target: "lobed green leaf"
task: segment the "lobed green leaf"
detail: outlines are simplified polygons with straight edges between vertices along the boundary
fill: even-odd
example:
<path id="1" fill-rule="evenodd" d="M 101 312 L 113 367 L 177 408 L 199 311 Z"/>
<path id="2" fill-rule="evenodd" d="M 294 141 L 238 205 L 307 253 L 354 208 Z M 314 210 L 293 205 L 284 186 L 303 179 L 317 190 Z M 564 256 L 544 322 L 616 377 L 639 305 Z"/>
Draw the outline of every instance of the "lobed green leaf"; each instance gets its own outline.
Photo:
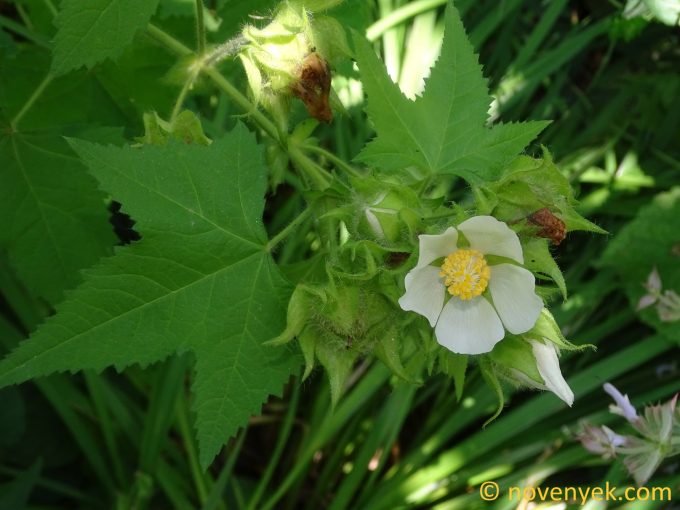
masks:
<path id="1" fill-rule="evenodd" d="M 368 97 L 368 113 L 378 134 L 358 156 L 359 160 L 386 170 L 397 170 L 409 166 L 415 166 L 429 173 L 451 174 L 461 176 L 473 185 L 497 178 L 504 166 L 511 162 L 549 123 L 539 121 L 486 126 L 491 101 L 486 80 L 456 10 L 450 3 L 446 10 L 445 33 L 441 54 L 431 73 L 422 96 L 414 101 L 407 99 L 392 81 L 367 41 L 355 32 L 354 42 L 363 85 Z"/>
<path id="2" fill-rule="evenodd" d="M 135 363 L 146 365 L 178 352 L 192 352 L 196 360 L 193 387 L 201 465 L 206 468 L 223 444 L 272 393 L 277 393 L 300 364 L 299 356 L 288 349 L 264 347 L 263 343 L 280 333 L 285 324 L 285 306 L 291 290 L 265 249 L 267 237 L 261 220 L 267 175 L 261 152 L 252 135 L 240 124 L 232 133 L 208 147 L 171 143 L 164 147 L 148 146 L 140 148 L 104 146 L 71 139 L 70 143 L 105 189 L 109 191 L 135 219 L 143 240 L 121 249 L 85 274 L 85 282 L 70 294 L 54 316 L 0 363 L 0 387 L 63 370 L 101 369 L 112 364 L 119 369 Z"/>

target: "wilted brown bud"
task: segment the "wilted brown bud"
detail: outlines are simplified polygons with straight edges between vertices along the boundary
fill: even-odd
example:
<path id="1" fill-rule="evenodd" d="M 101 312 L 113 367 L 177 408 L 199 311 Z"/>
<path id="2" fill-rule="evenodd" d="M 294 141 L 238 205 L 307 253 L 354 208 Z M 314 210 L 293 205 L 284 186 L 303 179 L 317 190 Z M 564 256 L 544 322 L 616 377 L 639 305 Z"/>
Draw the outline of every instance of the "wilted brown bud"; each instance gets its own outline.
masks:
<path id="1" fill-rule="evenodd" d="M 541 227 L 536 235 L 542 237 L 550 239 L 554 245 L 559 245 L 564 239 L 566 235 L 566 227 L 564 222 L 553 214 L 548 208 L 543 208 L 536 211 L 527 217 L 529 223 Z"/>
<path id="2" fill-rule="evenodd" d="M 322 122 L 329 123 L 332 119 L 332 113 L 329 102 L 329 98 L 331 82 L 331 72 L 328 62 L 322 58 L 313 50 L 302 61 L 299 68 L 299 77 L 291 86 L 292 93 L 297 97 L 303 101 L 309 114 L 313 117 Z"/>

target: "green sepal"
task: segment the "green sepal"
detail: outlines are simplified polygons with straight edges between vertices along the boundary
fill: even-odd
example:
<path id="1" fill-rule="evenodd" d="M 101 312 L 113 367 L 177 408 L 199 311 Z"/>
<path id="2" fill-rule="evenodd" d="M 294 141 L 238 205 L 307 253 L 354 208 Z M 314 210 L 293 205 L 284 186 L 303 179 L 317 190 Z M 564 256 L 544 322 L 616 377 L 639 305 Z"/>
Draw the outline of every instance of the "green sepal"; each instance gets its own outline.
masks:
<path id="1" fill-rule="evenodd" d="M 378 178 L 371 176 L 364 176 L 360 178 L 349 178 L 355 193 L 353 199 L 352 220 L 348 225 L 358 238 L 373 239 L 385 246 L 394 246 L 399 244 L 410 245 L 409 241 L 415 232 L 421 229 L 421 216 L 417 211 L 421 205 L 416 193 L 410 188 L 400 183 Z"/>
<path id="2" fill-rule="evenodd" d="M 308 140 L 318 126 L 319 125 L 319 121 L 313 118 L 307 118 L 297 124 L 289 136 L 289 142 L 303 143 Z"/>
<path id="3" fill-rule="evenodd" d="M 136 139 L 140 144 L 165 146 L 169 140 L 176 140 L 187 144 L 210 145 L 213 141 L 205 136 L 201 123 L 197 116 L 189 110 L 183 110 L 176 118 L 169 122 L 164 120 L 155 112 L 148 112 L 143 115 L 143 122 L 145 130 L 145 135 Z"/>
<path id="4" fill-rule="evenodd" d="M 557 285 L 564 300 L 567 300 L 567 289 L 563 274 L 551 254 L 549 248 L 549 240 L 544 238 L 529 238 L 523 245 L 524 260 L 526 268 L 534 273 L 548 276 Z"/>
<path id="5" fill-rule="evenodd" d="M 564 222 L 567 231 L 582 230 L 605 234 L 606 231 L 584 218 L 574 209 L 577 204 L 570 183 L 554 163 L 548 150 L 544 146 L 542 159 L 520 156 L 514 159 L 497 182 L 489 185 L 486 193 L 494 193 L 499 203 L 493 210 L 493 215 L 502 221 L 511 222 L 520 221 L 540 209 L 547 208 Z"/>
<path id="6" fill-rule="evenodd" d="M 591 344 L 575 345 L 567 340 L 562 333 L 552 314 L 547 308 L 543 308 L 533 328 L 520 336 L 528 340 L 530 339 L 550 341 L 556 345 L 560 350 L 575 351 L 583 350 L 589 348 L 595 349 L 595 346 Z"/>
<path id="7" fill-rule="evenodd" d="M 265 155 L 269 172 L 269 187 L 272 191 L 285 181 L 287 171 L 288 171 L 290 160 L 288 153 L 278 142 L 272 141 L 266 147 Z"/>
<path id="8" fill-rule="evenodd" d="M 483 186 L 472 186 L 472 190 L 476 205 L 477 214 L 482 215 L 490 215 L 494 209 L 495 209 L 499 202 L 495 192 L 488 188 Z"/>
<path id="9" fill-rule="evenodd" d="M 312 45 L 318 53 L 331 63 L 333 63 L 343 58 L 348 58 L 352 56 L 352 52 L 349 47 L 345 29 L 337 20 L 328 16 L 318 15 L 313 18 L 311 24 L 311 28 L 309 36 Z"/>
<path id="10" fill-rule="evenodd" d="M 538 369 L 531 345 L 523 339 L 513 335 L 507 335 L 505 339 L 495 345 L 494 349 L 489 354 L 489 358 L 495 362 L 500 368 L 520 371 L 529 378 L 542 386 L 545 382 Z"/>
<path id="11" fill-rule="evenodd" d="M 346 350 L 339 348 L 336 342 L 328 342 L 324 337 L 317 339 L 315 351 L 317 358 L 326 371 L 330 384 L 331 400 L 332 406 L 334 409 L 341 397 L 347 380 L 351 374 L 357 355 L 353 350 L 348 349 Z"/>
<path id="12" fill-rule="evenodd" d="M 298 336 L 298 340 L 303 356 L 305 363 L 305 369 L 302 377 L 302 381 L 306 380 L 313 370 L 315 363 L 315 353 L 317 337 L 316 332 L 310 329 L 305 329 Z"/>
<path id="13" fill-rule="evenodd" d="M 437 356 L 439 371 L 442 373 L 450 377 L 454 380 L 456 398 L 458 402 L 462 398 L 467 369 L 469 361 L 469 356 L 452 352 L 443 348 L 439 349 L 438 358 Z"/>
<path id="14" fill-rule="evenodd" d="M 344 0 L 292 0 L 290 3 L 299 7 L 307 10 L 313 12 L 317 12 L 321 11 L 328 10 L 335 7 L 344 2 Z"/>
<path id="15" fill-rule="evenodd" d="M 308 321 L 311 312 L 310 301 L 310 296 L 311 290 L 307 287 L 299 284 L 294 290 L 289 301 L 287 311 L 287 324 L 285 329 L 281 334 L 265 343 L 265 345 L 277 346 L 285 344 L 293 340 L 296 336 L 300 334 Z"/>
<path id="16" fill-rule="evenodd" d="M 505 399 L 502 387 L 494 370 L 493 364 L 491 362 L 486 356 L 480 356 L 478 359 L 480 370 L 483 377 L 488 386 L 495 392 L 498 400 L 498 405 L 496 410 L 492 416 L 484 422 L 483 427 L 485 427 L 495 420 L 500 415 L 503 410 L 505 402 Z"/>
<path id="17" fill-rule="evenodd" d="M 396 337 L 396 328 L 392 327 L 375 345 L 373 352 L 375 356 L 391 370 L 393 374 L 407 382 L 420 385 L 422 381 L 411 376 L 403 365 L 400 357 L 401 344 Z"/>

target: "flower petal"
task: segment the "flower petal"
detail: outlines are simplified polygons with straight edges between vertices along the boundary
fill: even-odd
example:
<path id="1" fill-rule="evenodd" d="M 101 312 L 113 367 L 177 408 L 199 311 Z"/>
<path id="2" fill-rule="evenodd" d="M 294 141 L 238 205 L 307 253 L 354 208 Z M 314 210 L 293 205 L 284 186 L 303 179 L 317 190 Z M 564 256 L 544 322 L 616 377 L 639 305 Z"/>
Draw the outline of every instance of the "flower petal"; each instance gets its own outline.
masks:
<path id="1" fill-rule="evenodd" d="M 491 216 L 475 216 L 461 223 L 457 228 L 463 233 L 470 243 L 470 247 L 483 253 L 501 256 L 510 258 L 520 263 L 523 263 L 523 256 L 521 246 L 517 234 L 508 227 L 506 223 L 502 222 Z"/>
<path id="2" fill-rule="evenodd" d="M 493 349 L 494 345 L 504 337 L 505 333 L 501 322 L 497 314 L 489 302 L 481 296 L 473 299 L 465 301 L 453 296 L 443 308 L 435 329 L 435 333 L 438 343 L 455 353 L 464 354 L 479 354 L 489 352 Z"/>
<path id="3" fill-rule="evenodd" d="M 458 231 L 453 227 L 449 227 L 446 231 L 441 234 L 435 235 L 426 235 L 424 234 L 419 236 L 419 259 L 416 267 L 422 267 L 441 257 L 445 257 L 453 252 L 457 250 Z"/>
<path id="4" fill-rule="evenodd" d="M 630 402 L 628 395 L 624 395 L 614 386 L 610 383 L 606 382 L 603 386 L 604 391 L 612 397 L 617 404 L 613 407 L 619 411 L 614 413 L 625 417 L 627 421 L 633 423 L 639 418 L 635 408 Z"/>
<path id="5" fill-rule="evenodd" d="M 543 307 L 543 301 L 535 294 L 535 279 L 531 272 L 523 268 L 509 264 L 490 265 L 491 272 L 489 280 L 489 288 L 494 306 L 500 317 L 505 327 L 510 333 L 517 334 L 523 333 L 531 329 L 535 324 Z"/>
<path id="6" fill-rule="evenodd" d="M 441 312 L 444 304 L 445 292 L 445 287 L 441 281 L 439 274 L 440 269 L 432 266 L 426 266 L 424 267 L 417 267 L 409 272 L 405 279 L 406 292 L 399 300 L 399 304 L 402 309 L 406 311 L 413 311 L 427 318 L 433 328 L 434 327 Z"/>
<path id="7" fill-rule="evenodd" d="M 538 370 L 545 383 L 546 388 L 557 396 L 570 406 L 572 406 L 574 399 L 574 395 L 571 389 L 563 377 L 560 369 L 556 346 L 551 342 L 542 343 L 541 341 L 531 340 L 532 349 L 537 365 Z"/>

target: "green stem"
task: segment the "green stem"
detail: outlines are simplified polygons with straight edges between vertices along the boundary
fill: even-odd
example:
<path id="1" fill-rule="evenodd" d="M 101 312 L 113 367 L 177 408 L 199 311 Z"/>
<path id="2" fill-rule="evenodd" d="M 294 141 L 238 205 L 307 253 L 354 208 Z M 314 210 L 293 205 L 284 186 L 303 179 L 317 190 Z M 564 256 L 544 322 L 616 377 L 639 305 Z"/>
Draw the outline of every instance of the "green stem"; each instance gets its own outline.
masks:
<path id="1" fill-rule="evenodd" d="M 191 50 L 179 41 L 159 28 L 152 24 L 147 25 L 147 33 L 158 42 L 165 46 L 172 52 L 179 56 L 187 56 L 192 54 Z"/>
<path id="2" fill-rule="evenodd" d="M 91 508 L 96 508 L 101 502 L 101 500 L 73 488 L 65 483 L 48 478 L 42 477 L 38 477 L 35 482 L 35 487 L 39 486 L 60 496 L 66 497 L 78 501 Z M 24 470 L 16 469 L 0 465 L 0 474 L 16 479 L 25 472 Z"/>
<path id="3" fill-rule="evenodd" d="M 383 34 L 390 29 L 402 23 L 411 18 L 447 3 L 448 0 L 419 0 L 405 5 L 395 10 L 388 15 L 377 21 L 369 27 L 366 32 L 366 36 L 369 41 L 375 41 Z"/>
<path id="4" fill-rule="evenodd" d="M 113 422 L 106 404 L 106 399 L 103 391 L 101 378 L 90 370 L 84 371 L 85 383 L 87 387 L 96 412 L 106 448 L 112 461 L 113 467 L 113 472 L 119 488 L 125 487 L 126 483 L 126 479 L 122 462 L 114 431 Z"/>
<path id="5" fill-rule="evenodd" d="M 214 83 L 228 95 L 237 106 L 243 110 L 258 126 L 283 147 L 286 147 L 289 155 L 300 171 L 304 172 L 310 179 L 316 188 L 321 189 L 327 188 L 332 180 L 332 176 L 304 154 L 297 146 L 287 144 L 286 134 L 280 132 L 273 122 L 258 110 L 256 106 L 230 82 L 216 70 L 208 66 L 202 66 L 200 71 L 210 78 Z M 146 33 L 179 57 L 191 55 L 192 51 L 179 41 L 153 24 L 148 24 Z"/>
<path id="6" fill-rule="evenodd" d="M 225 508 L 223 497 L 224 491 L 231 477 L 233 470 L 247 434 L 247 429 L 243 429 L 237 436 L 229 453 L 226 461 L 212 487 L 209 495 L 201 510 L 214 510 L 217 508 Z"/>
<path id="7" fill-rule="evenodd" d="M 271 456 L 266 469 L 260 480 L 257 487 L 248 503 L 247 510 L 255 510 L 266 488 L 279 464 L 279 461 L 284 450 L 288 443 L 288 439 L 294 423 L 299 399 L 301 385 L 294 381 L 292 385 L 293 387 L 293 392 L 288 405 L 288 409 L 278 437 L 274 452 Z"/>
<path id="8" fill-rule="evenodd" d="M 216 70 L 211 68 L 206 68 L 203 72 L 220 88 L 243 110 L 248 114 L 253 121 L 271 137 L 283 145 L 283 138 L 273 122 L 268 119 L 263 113 L 259 111 L 255 105 L 230 82 Z"/>
<path id="9" fill-rule="evenodd" d="M 315 188 L 323 190 L 329 187 L 332 180 L 332 176 L 315 162 L 308 157 L 297 146 L 290 144 L 292 145 L 288 145 L 288 153 L 292 161 L 295 163 L 298 170 L 304 172 L 311 181 Z"/>
<path id="10" fill-rule="evenodd" d="M 186 81 L 179 94 L 172 111 L 170 121 L 171 125 L 179 114 L 186 99 L 186 97 L 195 80 L 195 75 L 192 74 Z"/>
<path id="11" fill-rule="evenodd" d="M 24 8 L 20 3 L 16 3 L 15 6 L 18 14 L 21 19 L 28 30 L 33 31 L 35 28 Z"/>
<path id="12" fill-rule="evenodd" d="M 353 390 L 344 399 L 332 413 L 325 414 L 321 423 L 311 429 L 312 433 L 305 441 L 303 448 L 294 464 L 286 477 L 266 501 L 259 506 L 258 510 L 271 510 L 278 508 L 277 504 L 305 471 L 312 459 L 315 452 L 354 417 L 379 388 L 383 386 L 391 374 L 387 368 L 382 365 L 373 365 Z"/>
<path id="13" fill-rule="evenodd" d="M 33 32 L 24 26 L 11 19 L 4 16 L 0 15 L 0 27 L 3 27 L 17 34 L 43 48 L 50 49 L 50 45 L 49 40 L 40 35 Z"/>
<path id="14" fill-rule="evenodd" d="M 243 110 L 254 120 L 256 124 L 275 140 L 280 141 L 281 139 L 275 126 L 267 117 L 262 114 L 252 102 L 218 72 L 210 67 L 200 69 Z M 193 53 L 190 49 L 169 34 L 152 24 L 147 25 L 147 33 L 158 42 L 174 53 L 178 56 L 188 56 Z"/>
<path id="15" fill-rule="evenodd" d="M 25 115 L 27 113 L 44 91 L 51 82 L 54 77 L 51 73 L 48 73 L 41 83 L 38 86 L 19 111 L 10 122 L 10 125 L 13 131 L 15 131 L 19 123 Z"/>
<path id="16" fill-rule="evenodd" d="M 197 36 L 197 53 L 202 56 L 205 52 L 206 41 L 206 37 L 204 21 L 204 6 L 202 0 L 196 0 L 196 14 Z"/>
<path id="17" fill-rule="evenodd" d="M 201 505 L 205 504 L 208 496 L 208 491 L 199 462 L 195 443 L 189 422 L 189 411 L 186 404 L 186 398 L 179 398 L 177 413 L 177 422 L 187 454 L 191 472 Z"/>
<path id="18" fill-rule="evenodd" d="M 271 239 L 267 244 L 266 249 L 267 252 L 270 252 L 293 231 L 303 222 L 310 216 L 311 212 L 311 208 L 308 207 L 299 215 L 288 225 Z"/>
<path id="19" fill-rule="evenodd" d="M 341 169 L 351 176 L 357 178 L 362 178 L 363 176 L 360 172 L 344 161 L 340 158 L 328 151 L 318 146 L 303 144 L 301 148 L 320 155 L 324 157 L 333 163 L 337 168 Z"/>

